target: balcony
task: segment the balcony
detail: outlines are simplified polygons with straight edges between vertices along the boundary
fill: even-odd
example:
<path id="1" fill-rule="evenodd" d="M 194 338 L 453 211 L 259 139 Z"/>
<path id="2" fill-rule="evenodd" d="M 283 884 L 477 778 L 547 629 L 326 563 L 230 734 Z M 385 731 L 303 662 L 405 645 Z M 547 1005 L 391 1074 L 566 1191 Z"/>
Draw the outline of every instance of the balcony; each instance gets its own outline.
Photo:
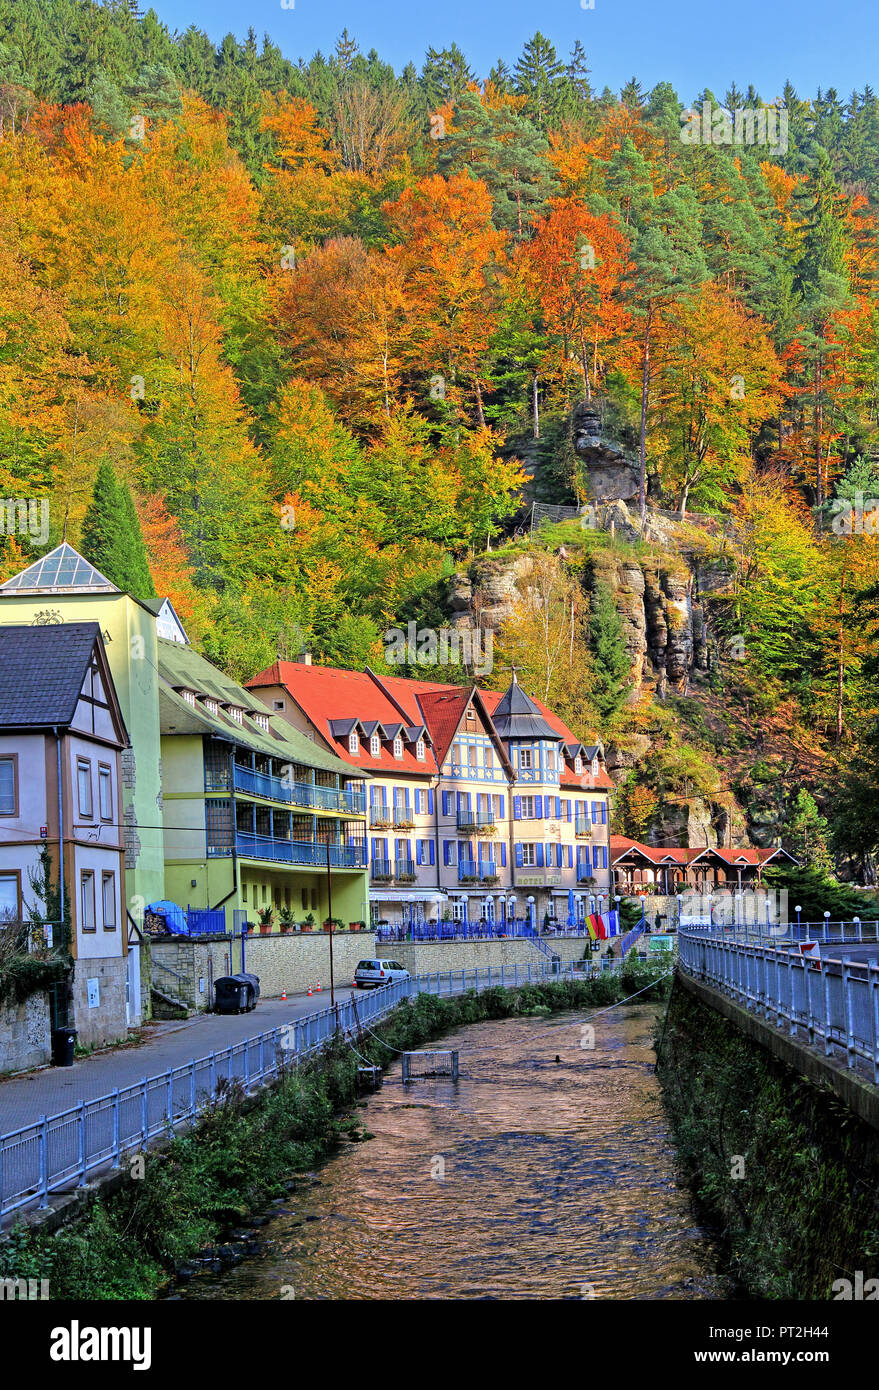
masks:
<path id="1" fill-rule="evenodd" d="M 371 867 L 371 877 L 373 881 L 380 882 L 389 882 L 393 876 L 393 871 L 391 861 L 383 859 L 373 859 Z"/>
<path id="2" fill-rule="evenodd" d="M 497 882 L 498 876 L 496 861 L 490 860 L 473 861 L 465 860 L 458 863 L 458 878 L 460 883 L 490 883 Z"/>
<path id="3" fill-rule="evenodd" d="M 591 820 L 586 816 L 577 815 L 575 825 L 575 835 L 578 837 L 591 837 L 593 832 L 593 826 Z"/>
<path id="4" fill-rule="evenodd" d="M 481 811 L 459 810 L 457 814 L 457 828 L 459 833 L 487 836 L 495 835 L 497 829 L 493 811 Z"/>
<path id="5" fill-rule="evenodd" d="M 395 878 L 397 882 L 414 882 L 416 877 L 416 869 L 415 862 L 410 859 L 397 859 L 395 866 Z"/>
<path id="6" fill-rule="evenodd" d="M 322 842 L 284 839 L 238 831 L 236 837 L 236 849 L 240 856 L 306 867 L 325 868 L 327 860 L 327 846 Z M 330 867 L 350 869 L 363 869 L 366 865 L 366 845 L 349 846 L 330 844 Z"/>
<path id="7" fill-rule="evenodd" d="M 365 815 L 365 794 L 351 789 L 340 789 L 320 786 L 312 783 L 295 782 L 271 773 L 257 771 L 234 764 L 234 789 L 246 794 L 280 802 L 284 804 L 356 815 Z M 224 789 L 217 785 L 218 773 L 214 771 L 206 774 L 205 789 L 212 791 Z M 222 786 L 229 785 L 227 777 Z"/>
<path id="8" fill-rule="evenodd" d="M 382 803 L 377 804 L 370 806 L 369 817 L 369 823 L 371 828 L 378 829 L 393 829 L 393 816 L 386 804 Z"/>
<path id="9" fill-rule="evenodd" d="M 414 829 L 415 822 L 412 814 L 408 807 L 394 808 L 393 819 L 393 829 Z"/>

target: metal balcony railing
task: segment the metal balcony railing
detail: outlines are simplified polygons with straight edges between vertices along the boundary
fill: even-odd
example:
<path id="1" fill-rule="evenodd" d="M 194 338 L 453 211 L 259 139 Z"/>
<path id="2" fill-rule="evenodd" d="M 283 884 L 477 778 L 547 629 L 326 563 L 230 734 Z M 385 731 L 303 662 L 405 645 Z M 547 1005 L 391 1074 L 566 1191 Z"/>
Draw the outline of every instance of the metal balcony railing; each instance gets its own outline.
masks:
<path id="1" fill-rule="evenodd" d="M 325 868 L 327 855 L 326 844 L 318 841 L 300 841 L 284 839 L 238 831 L 236 837 L 237 853 L 242 856 L 307 867 Z M 350 846 L 330 844 L 330 866 L 337 868 L 362 868 L 366 866 L 366 845 Z"/>
<path id="2" fill-rule="evenodd" d="M 313 809 L 336 811 L 344 814 L 365 815 L 365 794 L 354 790 L 324 787 L 310 783 L 290 781 L 273 773 L 260 772 L 234 764 L 234 790 L 266 799 Z M 206 774 L 205 790 L 216 790 L 217 773 Z M 222 786 L 229 785 L 226 778 Z"/>
<path id="3" fill-rule="evenodd" d="M 390 880 L 393 874 L 391 861 L 386 859 L 373 859 L 371 866 L 371 876 L 373 880 Z"/>
<path id="4" fill-rule="evenodd" d="M 591 836 L 593 832 L 593 824 L 588 816 L 577 815 L 575 822 L 575 833 L 577 837 L 586 836 Z"/>
<path id="5" fill-rule="evenodd" d="M 459 810 L 457 814 L 457 827 L 460 832 L 485 831 L 492 832 L 496 827 L 494 811 L 477 811 Z"/>
<path id="6" fill-rule="evenodd" d="M 395 876 L 398 881 L 411 881 L 415 879 L 416 875 L 416 866 L 414 860 L 410 859 L 401 859 L 397 858 L 395 866 Z"/>
<path id="7" fill-rule="evenodd" d="M 395 829 L 410 829 L 414 828 L 414 818 L 411 810 L 407 807 L 395 807 L 393 814 L 393 825 Z"/>

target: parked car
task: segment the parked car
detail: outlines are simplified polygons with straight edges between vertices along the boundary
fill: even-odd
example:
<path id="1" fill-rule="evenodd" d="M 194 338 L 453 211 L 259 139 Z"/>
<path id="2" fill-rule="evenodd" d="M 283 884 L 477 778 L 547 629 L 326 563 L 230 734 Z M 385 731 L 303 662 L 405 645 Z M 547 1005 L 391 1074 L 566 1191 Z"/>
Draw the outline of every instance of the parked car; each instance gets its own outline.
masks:
<path id="1" fill-rule="evenodd" d="M 394 980 L 410 978 L 409 973 L 398 961 L 382 959 L 366 959 L 360 961 L 356 968 L 353 982 L 355 987 L 380 987 Z"/>

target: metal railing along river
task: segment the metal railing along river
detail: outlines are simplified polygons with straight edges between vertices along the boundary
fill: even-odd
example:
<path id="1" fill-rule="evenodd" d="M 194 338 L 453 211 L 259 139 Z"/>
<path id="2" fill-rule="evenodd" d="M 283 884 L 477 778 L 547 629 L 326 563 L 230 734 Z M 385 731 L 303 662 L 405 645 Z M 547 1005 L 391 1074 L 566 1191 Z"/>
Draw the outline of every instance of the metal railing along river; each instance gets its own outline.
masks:
<path id="1" fill-rule="evenodd" d="M 819 1042 L 828 1058 L 844 1050 L 848 1068 L 856 1070 L 860 1059 L 869 1063 L 873 1082 L 879 1084 L 879 942 L 876 950 L 877 960 L 848 960 L 842 951 L 834 958 L 831 931 L 821 937 L 820 954 L 805 954 L 799 943 L 812 938 L 794 928 L 787 943 L 768 936 L 756 939 L 719 931 L 715 926 L 683 926 L 679 934 L 679 966 L 686 974 L 713 987 L 743 1007 L 795 1036 L 804 1035 L 810 1043 Z M 869 941 L 860 925 L 836 938 L 835 943 Z"/>
<path id="2" fill-rule="evenodd" d="M 497 986 L 515 986 L 559 977 L 586 978 L 603 970 L 620 968 L 621 961 L 595 963 L 579 961 L 546 966 L 541 963 L 514 964 L 492 969 L 444 971 L 396 981 L 358 997 L 292 1020 L 288 1023 L 103 1096 L 87 1100 L 0 1137 L 0 1227 L 6 1215 L 35 1204 L 45 1209 L 50 1193 L 83 1187 L 91 1174 L 106 1168 L 120 1168 L 124 1161 L 143 1151 L 151 1140 L 194 1122 L 217 1096 L 218 1084 L 240 1083 L 246 1091 L 266 1083 L 322 1048 L 340 1028 L 348 1034 L 385 1016 L 404 999 L 422 993 L 446 996 Z"/>

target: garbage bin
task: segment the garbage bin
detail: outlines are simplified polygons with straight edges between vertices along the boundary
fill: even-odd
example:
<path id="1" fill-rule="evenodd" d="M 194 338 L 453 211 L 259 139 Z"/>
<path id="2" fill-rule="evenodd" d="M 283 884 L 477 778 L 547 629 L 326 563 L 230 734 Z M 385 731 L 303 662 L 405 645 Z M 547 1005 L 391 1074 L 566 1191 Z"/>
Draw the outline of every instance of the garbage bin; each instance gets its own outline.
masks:
<path id="1" fill-rule="evenodd" d="M 52 1060 L 54 1065 L 61 1066 L 72 1066 L 74 1061 L 74 1052 L 77 1034 L 75 1029 L 65 1027 L 52 1030 L 51 1039 Z"/>
<path id="2" fill-rule="evenodd" d="M 259 992 L 259 978 L 249 973 L 238 974 L 238 975 L 218 978 L 214 983 L 215 1011 L 219 1013 L 240 1013 L 254 1008 Z"/>

